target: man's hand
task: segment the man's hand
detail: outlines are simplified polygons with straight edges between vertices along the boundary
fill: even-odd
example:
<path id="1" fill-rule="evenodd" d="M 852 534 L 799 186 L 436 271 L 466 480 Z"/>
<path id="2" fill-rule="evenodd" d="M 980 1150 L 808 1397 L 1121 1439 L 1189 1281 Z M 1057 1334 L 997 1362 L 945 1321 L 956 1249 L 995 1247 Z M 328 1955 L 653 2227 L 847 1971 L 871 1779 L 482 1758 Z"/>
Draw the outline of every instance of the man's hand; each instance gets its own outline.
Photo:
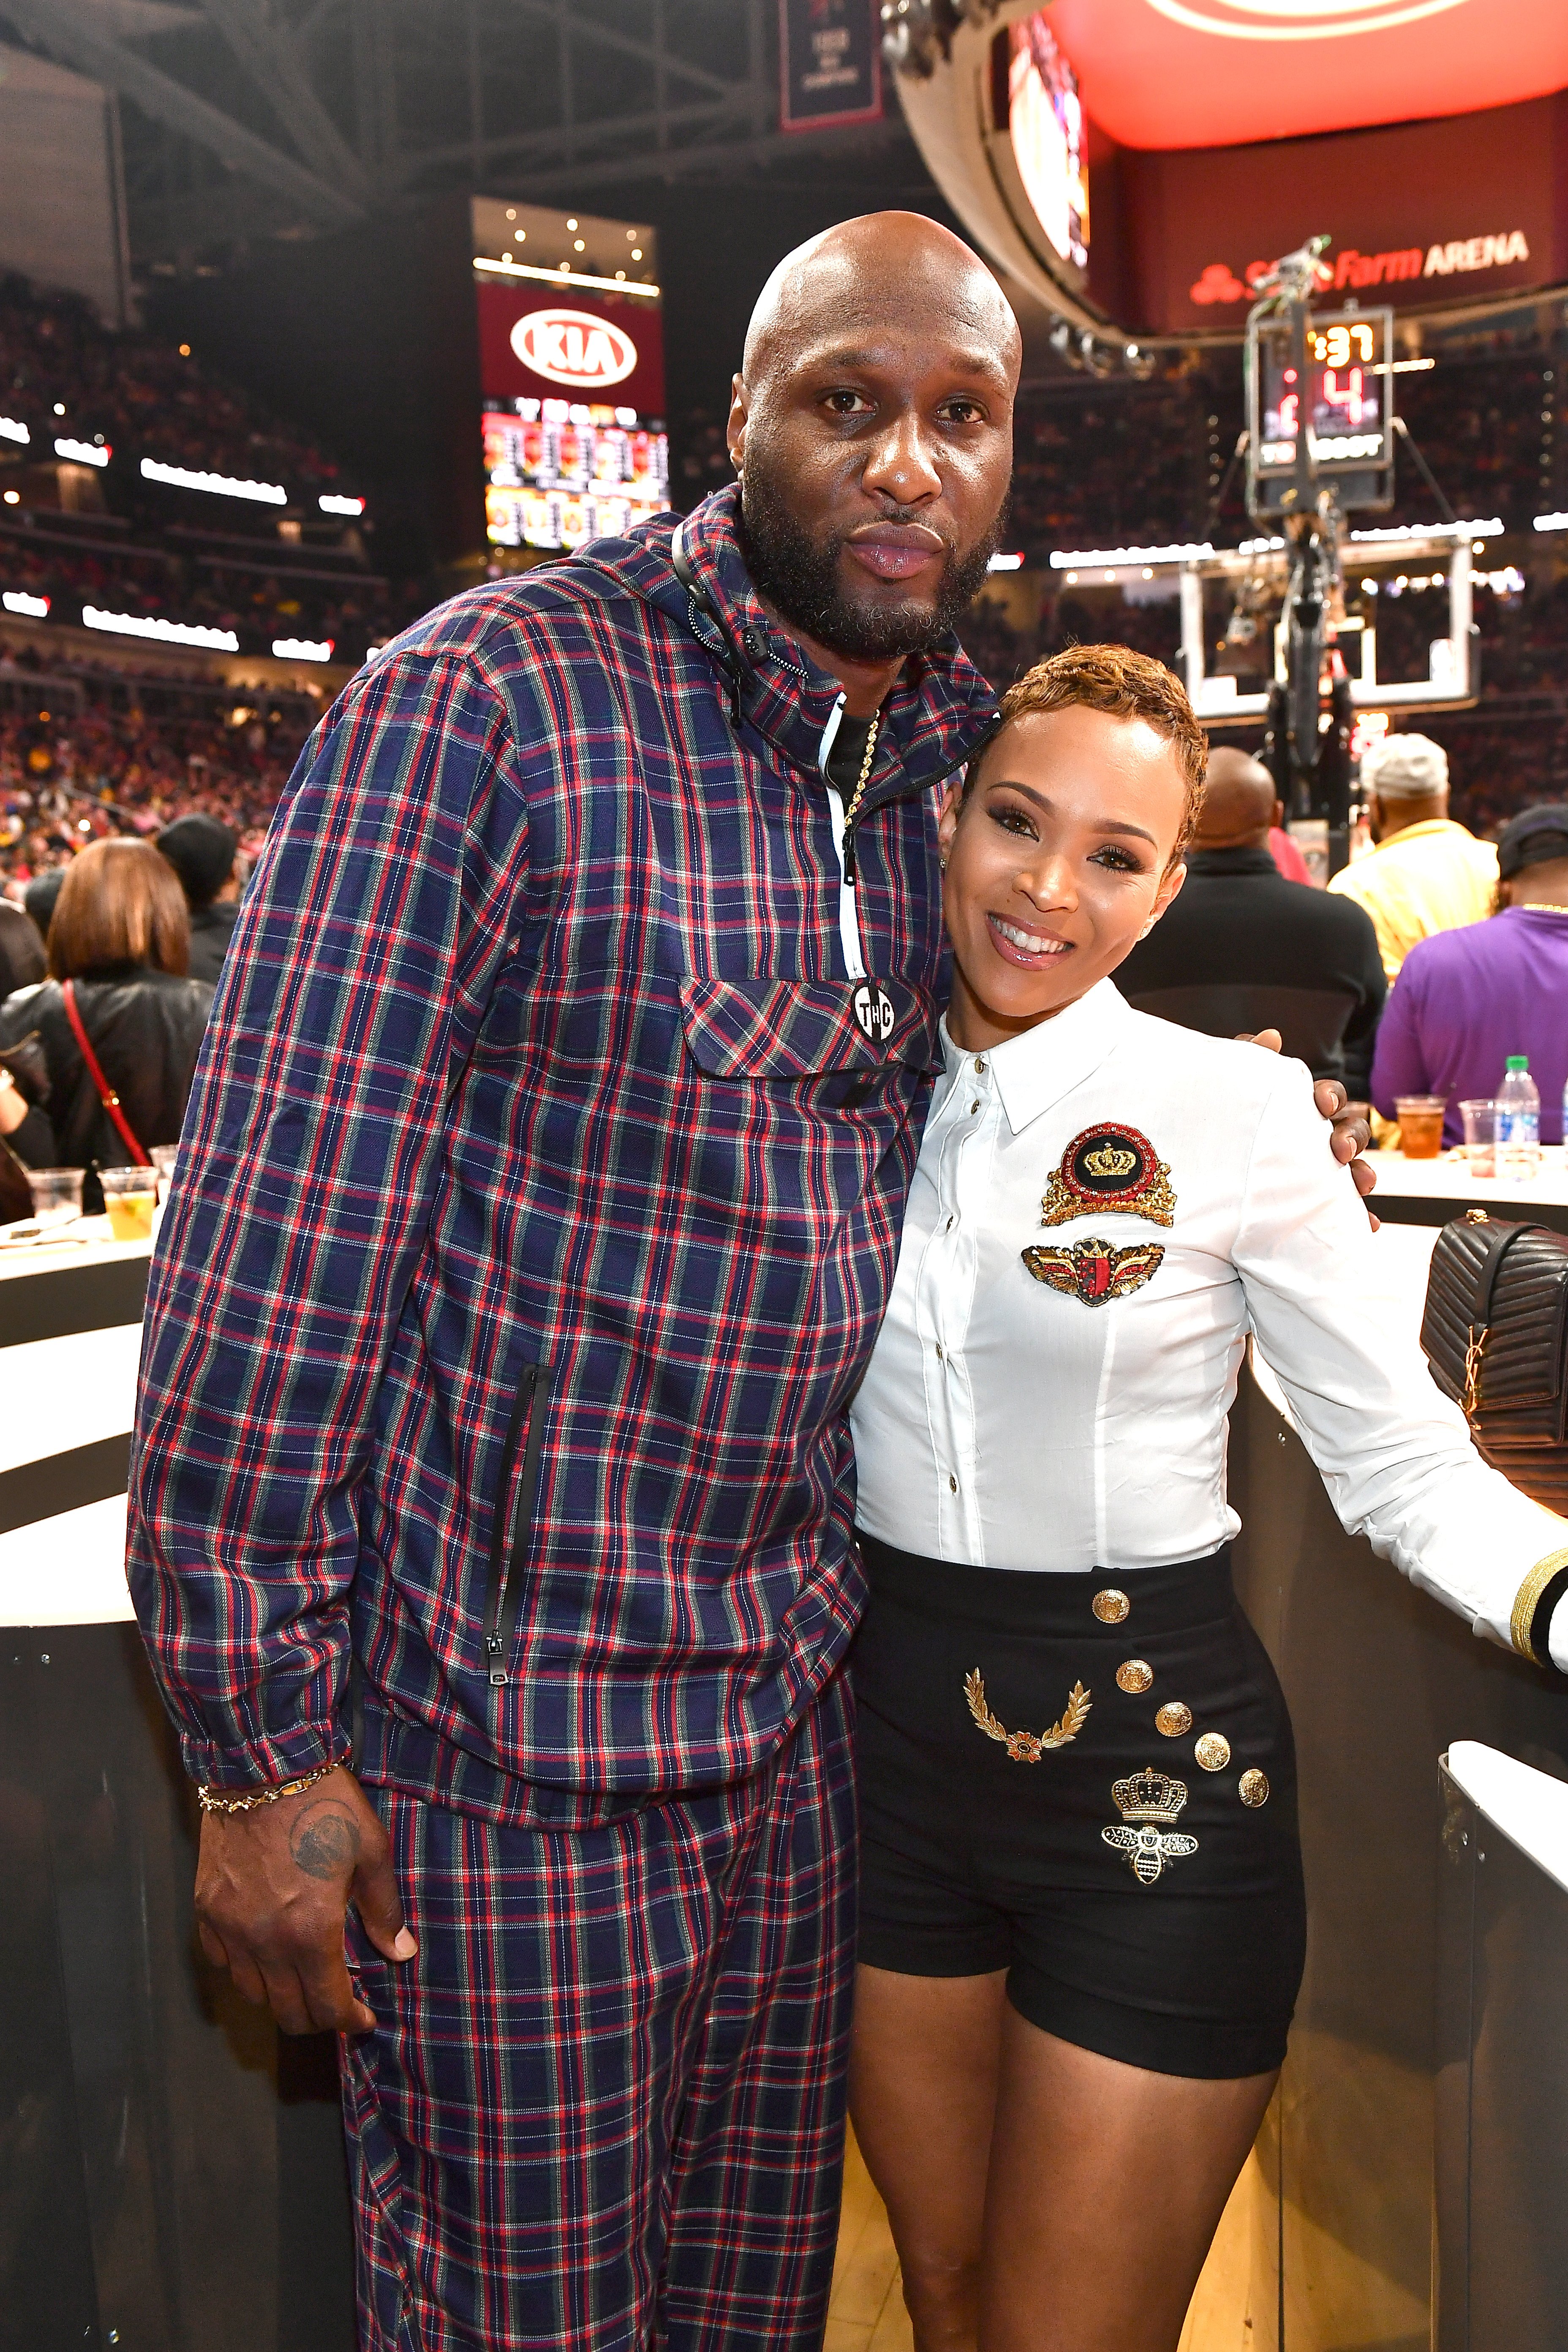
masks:
<path id="1" fill-rule="evenodd" d="M 405 1962 L 416 1954 L 416 1941 L 405 1926 L 384 1830 L 351 1771 L 340 1767 L 298 1795 L 239 1814 L 203 1814 L 195 1898 L 199 1937 L 208 1959 L 229 1969 L 241 1993 L 270 2010 L 283 2032 L 296 2035 L 322 2031 L 356 2033 L 373 2030 L 376 2019 L 351 1985 L 344 1948 L 346 1910 L 352 1900 L 371 1941 L 387 1960 Z"/>
<path id="2" fill-rule="evenodd" d="M 1344 1086 L 1335 1081 L 1318 1081 L 1314 1087 L 1314 1099 L 1320 1114 L 1331 1123 L 1331 1149 L 1340 1163 L 1349 1165 L 1354 1184 L 1364 1200 L 1373 1192 L 1377 1181 L 1375 1172 L 1361 1156 L 1371 1143 L 1370 1106 L 1349 1102 Z M 1249 1042 L 1279 1054 L 1283 1049 L 1280 1032 L 1268 1029 L 1253 1034 L 1243 1034 L 1237 1042 Z M 1369 1208 L 1368 1216 L 1374 1231 L 1379 1228 L 1379 1220 Z"/>

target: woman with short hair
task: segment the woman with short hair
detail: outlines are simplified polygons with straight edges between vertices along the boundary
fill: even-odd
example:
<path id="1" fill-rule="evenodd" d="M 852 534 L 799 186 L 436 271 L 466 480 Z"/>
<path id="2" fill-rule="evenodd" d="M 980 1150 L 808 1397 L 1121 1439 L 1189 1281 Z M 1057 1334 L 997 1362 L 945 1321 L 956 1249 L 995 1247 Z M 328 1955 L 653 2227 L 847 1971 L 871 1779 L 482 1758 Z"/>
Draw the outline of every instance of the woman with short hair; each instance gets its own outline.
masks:
<path id="1" fill-rule="evenodd" d="M 48 979 L 14 992 L 0 1008 L 0 1051 L 36 1034 L 47 1060 L 50 1087 L 47 1110 L 58 1165 L 86 1168 L 128 1165 L 157 1145 L 177 1142 L 213 993 L 211 986 L 185 977 L 190 931 L 184 892 L 174 872 L 149 844 L 111 838 L 83 849 L 67 872 L 48 933 Z M 118 1097 L 116 1121 L 76 1036 L 67 990 L 109 1093 Z M 89 1175 L 83 1207 L 90 1214 L 101 1206 L 97 1181 Z M 20 1128 L 11 1140 L 22 1158 L 29 1158 L 26 1133 Z"/>
<path id="2" fill-rule="evenodd" d="M 1253 1329 L 1345 1526 L 1486 1636 L 1568 1670 L 1568 1526 L 1485 1466 L 1418 1352 L 1379 1317 L 1376 1252 L 1352 1178 L 1330 1155 L 1304 1066 L 1135 1012 L 1109 977 L 1177 896 L 1204 790 L 1206 745 L 1178 679 L 1120 646 L 1074 647 L 1040 666 L 1003 698 L 1001 730 L 949 794 L 939 823 L 953 986 L 887 1318 L 852 1408 L 860 1552 L 871 1590 L 855 1654 L 863 1866 L 850 2098 L 858 2143 L 889 2210 L 920 2352 L 1175 2352 L 1193 2285 L 1275 2084 L 1302 1969 L 1305 1923 L 1290 1724 L 1277 1678 L 1231 1588 L 1226 1420 Z"/>

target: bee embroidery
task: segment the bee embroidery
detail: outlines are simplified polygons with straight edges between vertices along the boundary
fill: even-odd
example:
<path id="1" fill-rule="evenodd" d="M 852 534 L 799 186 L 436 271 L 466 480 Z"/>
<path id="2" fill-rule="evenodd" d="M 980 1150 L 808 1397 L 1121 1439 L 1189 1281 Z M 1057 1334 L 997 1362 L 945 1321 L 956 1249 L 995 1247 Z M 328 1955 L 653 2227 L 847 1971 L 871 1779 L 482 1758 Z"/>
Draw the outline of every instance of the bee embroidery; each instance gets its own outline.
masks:
<path id="1" fill-rule="evenodd" d="M 1092 1236 L 1065 1248 L 1032 1244 L 1021 1253 L 1024 1265 L 1036 1279 L 1091 1307 L 1114 1297 L 1124 1297 L 1147 1284 L 1160 1266 L 1165 1252 L 1163 1245 L 1142 1242 L 1119 1250 L 1102 1239 Z"/>
<path id="2" fill-rule="evenodd" d="M 1146 1766 L 1142 1771 L 1113 1783 L 1112 1797 L 1123 1821 L 1100 1832 L 1105 1844 L 1124 1853 L 1141 1887 L 1153 1886 L 1171 1864 L 1198 1852 L 1196 1838 L 1173 1827 L 1187 1801 L 1188 1791 L 1184 1782 Z"/>

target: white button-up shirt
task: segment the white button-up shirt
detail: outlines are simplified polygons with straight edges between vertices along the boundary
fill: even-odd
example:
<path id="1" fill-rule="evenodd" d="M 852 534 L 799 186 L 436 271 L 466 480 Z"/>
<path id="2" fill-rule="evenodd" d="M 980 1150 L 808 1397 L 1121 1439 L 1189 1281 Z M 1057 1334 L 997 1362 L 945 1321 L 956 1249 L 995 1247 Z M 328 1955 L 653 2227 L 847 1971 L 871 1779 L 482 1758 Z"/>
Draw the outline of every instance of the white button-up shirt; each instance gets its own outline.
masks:
<path id="1" fill-rule="evenodd" d="M 852 1412 L 861 1528 L 900 1549 L 949 1561 L 1021 1570 L 1131 1570 L 1209 1556 L 1239 1530 L 1226 1494 L 1226 1422 L 1250 1328 L 1279 1380 L 1342 1521 L 1411 1578 L 1507 1647 L 1513 1598 L 1532 1565 L 1568 1542 L 1568 1527 L 1479 1461 L 1459 1410 L 1440 1394 L 1415 1342 L 1395 1338 L 1379 1314 L 1373 1235 L 1349 1171 L 1335 1161 L 1302 1065 L 1135 1013 L 1108 980 L 1060 1013 L 995 1048 L 962 1054 L 943 1031 L 946 1066 L 925 1129 L 889 1309 Z M 1552 1657 L 1568 1625 L 1567 1602 L 1553 1612 Z"/>

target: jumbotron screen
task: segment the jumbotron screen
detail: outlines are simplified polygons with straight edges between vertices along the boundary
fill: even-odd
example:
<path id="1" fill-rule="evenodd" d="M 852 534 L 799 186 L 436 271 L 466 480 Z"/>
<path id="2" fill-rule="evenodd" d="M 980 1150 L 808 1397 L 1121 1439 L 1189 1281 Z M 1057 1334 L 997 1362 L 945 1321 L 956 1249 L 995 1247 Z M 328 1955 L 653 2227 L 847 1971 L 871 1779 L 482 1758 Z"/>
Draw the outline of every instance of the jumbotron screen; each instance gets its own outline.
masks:
<path id="1" fill-rule="evenodd" d="M 1008 127 L 1015 160 L 1028 202 L 1048 242 L 1061 259 L 1082 270 L 1087 266 L 1089 234 L 1089 181 L 1084 114 L 1076 77 L 1041 12 L 1008 28 Z"/>
<path id="2" fill-rule="evenodd" d="M 619 536 L 668 506 L 668 436 L 644 425 L 634 409 L 520 397 L 507 410 L 487 409 L 483 419 L 488 538 L 495 546 L 570 550 L 600 536 Z"/>
<path id="3" fill-rule="evenodd" d="M 1259 343 L 1258 473 L 1291 473 L 1296 467 L 1298 440 L 1304 424 L 1310 427 L 1319 460 L 1370 469 L 1390 463 L 1387 389 L 1392 314 L 1381 310 L 1367 314 L 1315 318 L 1308 333 L 1305 377 L 1296 365 L 1288 330 L 1263 332 Z"/>
<path id="4" fill-rule="evenodd" d="M 494 549 L 571 550 L 598 536 L 619 536 L 668 506 L 660 296 L 654 230 L 644 226 L 483 198 L 473 200 L 474 273 L 483 400 L 482 434 L 487 538 Z"/>

